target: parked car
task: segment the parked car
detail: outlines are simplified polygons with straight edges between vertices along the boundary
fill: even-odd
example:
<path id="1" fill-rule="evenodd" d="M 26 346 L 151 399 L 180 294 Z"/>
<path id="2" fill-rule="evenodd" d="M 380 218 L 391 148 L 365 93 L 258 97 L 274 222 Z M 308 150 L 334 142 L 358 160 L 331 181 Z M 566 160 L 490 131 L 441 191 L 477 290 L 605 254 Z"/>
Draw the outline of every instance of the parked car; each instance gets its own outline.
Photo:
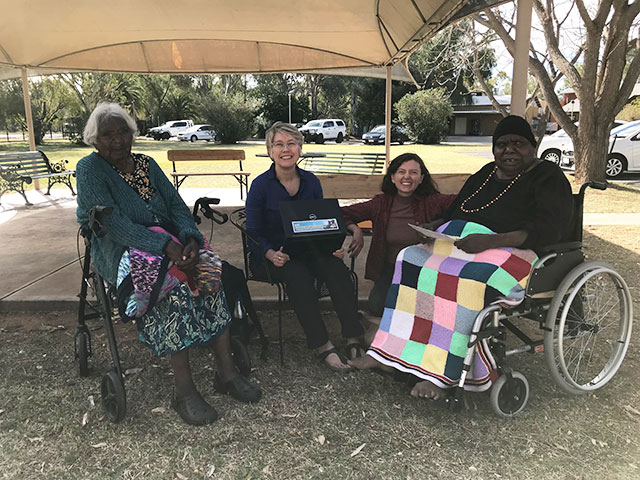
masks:
<path id="1" fill-rule="evenodd" d="M 185 130 L 177 135 L 178 140 L 183 141 L 189 141 L 194 142 L 198 140 L 202 140 L 211 141 L 215 139 L 215 132 L 211 125 L 198 124 L 191 127 Z"/>
<path id="2" fill-rule="evenodd" d="M 179 120 L 175 121 L 169 121 L 160 126 L 150 129 L 148 135 L 152 137 L 156 140 L 167 140 L 172 137 L 176 136 L 180 133 L 193 126 L 193 122 L 190 120 Z"/>
<path id="3" fill-rule="evenodd" d="M 368 132 L 362 135 L 362 139 L 365 144 L 376 144 L 385 142 L 385 125 L 378 125 Z M 391 125 L 391 143 L 397 142 L 401 145 L 408 140 L 408 136 L 400 126 L 396 125 Z"/>
<path id="4" fill-rule="evenodd" d="M 634 121 L 625 123 L 611 130 L 609 140 L 609 152 L 605 170 L 607 178 L 616 178 L 624 172 L 635 172 L 640 171 L 640 121 Z M 571 149 L 563 150 L 561 158 L 560 165 L 562 168 L 574 170 L 574 155 L 573 148 L 571 145 Z"/>
<path id="5" fill-rule="evenodd" d="M 573 146 L 572 141 L 568 134 L 562 129 L 551 135 L 546 136 L 542 139 L 538 148 L 538 158 L 550 161 L 560 165 L 562 152 L 566 150 L 573 150 Z M 615 120 L 613 124 L 612 130 L 617 127 L 626 123 L 625 121 L 619 120 Z"/>
<path id="6" fill-rule="evenodd" d="M 337 119 L 317 119 L 309 122 L 298 130 L 304 136 L 305 142 L 313 142 L 320 144 L 327 140 L 335 139 L 336 143 L 341 143 L 346 136 L 346 126 L 343 120 Z"/>

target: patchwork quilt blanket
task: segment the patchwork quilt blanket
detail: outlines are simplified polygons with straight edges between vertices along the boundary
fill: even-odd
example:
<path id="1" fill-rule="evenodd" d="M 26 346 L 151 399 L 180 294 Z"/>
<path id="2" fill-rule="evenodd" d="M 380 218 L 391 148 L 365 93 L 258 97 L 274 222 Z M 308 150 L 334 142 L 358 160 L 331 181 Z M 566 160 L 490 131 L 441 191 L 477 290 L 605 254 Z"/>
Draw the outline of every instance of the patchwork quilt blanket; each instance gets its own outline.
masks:
<path id="1" fill-rule="evenodd" d="M 393 281 L 388 293 L 381 324 L 368 353 L 380 362 L 434 383 L 442 388 L 456 386 L 460 378 L 471 330 L 478 312 L 490 304 L 503 301 L 511 305 L 517 304 L 524 299 L 526 283 L 536 256 L 533 251 L 510 248 L 494 249 L 471 255 L 456 248 L 450 240 L 430 239 L 425 243 L 405 248 L 397 257 Z M 473 365 L 465 382 L 465 389 L 479 391 L 488 389 L 496 377 L 495 363 L 485 342 L 476 343 Z M 461 237 L 474 233 L 494 233 L 482 225 L 454 219 L 438 229 L 441 233 Z"/>

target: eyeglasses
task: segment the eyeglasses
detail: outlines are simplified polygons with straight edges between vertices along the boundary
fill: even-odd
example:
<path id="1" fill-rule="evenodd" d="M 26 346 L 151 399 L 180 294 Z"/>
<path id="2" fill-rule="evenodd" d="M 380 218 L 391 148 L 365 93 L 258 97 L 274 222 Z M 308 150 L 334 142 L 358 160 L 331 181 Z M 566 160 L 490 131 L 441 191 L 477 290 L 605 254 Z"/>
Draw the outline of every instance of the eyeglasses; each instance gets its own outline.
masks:
<path id="1" fill-rule="evenodd" d="M 290 141 L 292 142 L 287 142 L 286 144 L 282 142 L 276 142 L 272 144 L 272 148 L 280 150 L 284 150 L 286 146 L 287 150 L 293 150 L 297 148 L 299 146 L 297 142 Z"/>

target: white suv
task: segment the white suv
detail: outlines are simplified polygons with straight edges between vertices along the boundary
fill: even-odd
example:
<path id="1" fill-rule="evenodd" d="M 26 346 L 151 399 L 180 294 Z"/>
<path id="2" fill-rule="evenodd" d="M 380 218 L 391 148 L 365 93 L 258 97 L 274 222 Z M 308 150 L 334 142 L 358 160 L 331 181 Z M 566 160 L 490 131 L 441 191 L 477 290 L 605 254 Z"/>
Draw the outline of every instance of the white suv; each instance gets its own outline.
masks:
<path id="1" fill-rule="evenodd" d="M 175 136 L 193 126 L 193 122 L 190 120 L 180 120 L 176 121 L 171 121 L 167 122 L 160 126 L 150 129 L 148 135 L 152 137 L 156 140 L 167 140 L 171 137 Z"/>
<path id="2" fill-rule="evenodd" d="M 346 135 L 346 127 L 344 121 L 337 119 L 317 119 L 309 122 L 298 130 L 304 137 L 306 142 L 314 142 L 321 145 L 325 140 L 331 140 L 335 139 L 336 143 L 341 143 L 344 139 Z"/>

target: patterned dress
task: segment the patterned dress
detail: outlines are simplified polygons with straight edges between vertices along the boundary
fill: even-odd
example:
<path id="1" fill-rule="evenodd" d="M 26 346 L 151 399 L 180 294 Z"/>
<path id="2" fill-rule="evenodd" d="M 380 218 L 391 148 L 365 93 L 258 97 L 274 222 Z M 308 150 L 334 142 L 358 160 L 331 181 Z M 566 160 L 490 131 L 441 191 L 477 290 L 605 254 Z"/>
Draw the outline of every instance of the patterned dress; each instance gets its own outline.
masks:
<path id="1" fill-rule="evenodd" d="M 184 281 L 173 288 L 164 299 L 158 302 L 152 309 L 136 320 L 140 341 L 152 350 L 155 355 L 162 356 L 174 354 L 192 346 L 205 346 L 223 333 L 229 325 L 231 320 L 223 290 L 219 288 L 217 292 L 196 296 Z M 149 180 L 149 157 L 141 154 L 131 154 L 135 165 L 133 173 L 125 173 L 113 167 L 118 173 L 138 194 L 146 203 L 152 198 L 155 191 Z M 129 251 L 124 252 L 118 271 L 118 285 L 129 272 Z"/>

